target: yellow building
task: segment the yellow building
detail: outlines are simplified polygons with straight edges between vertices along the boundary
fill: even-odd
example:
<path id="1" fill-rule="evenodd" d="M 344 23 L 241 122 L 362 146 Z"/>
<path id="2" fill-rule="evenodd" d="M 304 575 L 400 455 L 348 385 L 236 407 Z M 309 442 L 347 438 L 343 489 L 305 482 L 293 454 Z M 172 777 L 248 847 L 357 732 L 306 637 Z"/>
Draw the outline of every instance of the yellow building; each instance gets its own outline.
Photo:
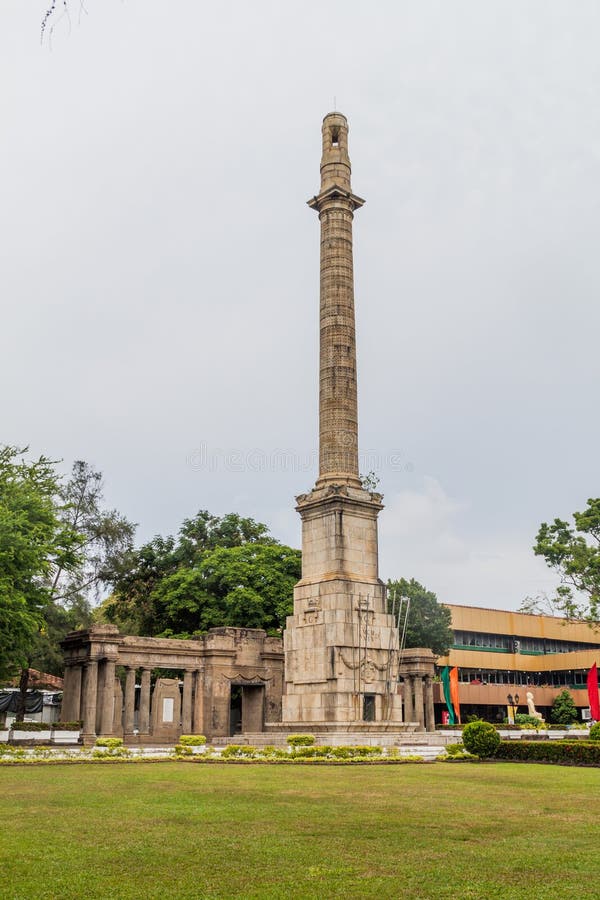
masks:
<path id="1" fill-rule="evenodd" d="M 582 710 L 588 707 L 586 680 L 587 672 L 594 662 L 600 663 L 600 632 L 583 623 L 568 622 L 563 618 L 466 606 L 445 604 L 451 612 L 454 644 L 447 656 L 438 658 L 438 672 L 446 665 L 459 668 L 461 716 L 473 713 L 491 721 L 501 721 L 507 713 L 507 695 L 519 695 L 519 712 L 527 713 L 526 692 L 532 692 L 537 710 L 547 719 L 554 699 L 565 688 L 570 691 L 578 708 Z M 438 690 L 435 697 L 441 713 L 443 698 Z"/>

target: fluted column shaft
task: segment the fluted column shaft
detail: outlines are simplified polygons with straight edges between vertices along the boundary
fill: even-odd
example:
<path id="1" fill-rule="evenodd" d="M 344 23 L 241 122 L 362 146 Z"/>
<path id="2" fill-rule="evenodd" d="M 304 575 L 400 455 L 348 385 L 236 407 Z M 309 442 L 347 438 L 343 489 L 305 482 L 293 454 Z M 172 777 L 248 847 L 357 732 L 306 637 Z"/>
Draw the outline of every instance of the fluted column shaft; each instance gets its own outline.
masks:
<path id="1" fill-rule="evenodd" d="M 150 681 L 151 673 L 150 669 L 143 669 L 141 677 L 140 708 L 139 706 L 139 733 L 148 735 L 150 723 Z"/>
<path id="2" fill-rule="evenodd" d="M 134 667 L 128 667 L 126 671 L 125 693 L 124 714 L 124 732 L 130 734 L 134 731 L 135 711 L 135 695 L 136 671 Z"/>
<path id="3" fill-rule="evenodd" d="M 419 731 L 425 731 L 424 714 L 423 678 L 419 675 L 414 675 L 415 718 L 419 724 Z"/>
<path id="4" fill-rule="evenodd" d="M 107 658 L 104 663 L 104 677 L 101 702 L 100 733 L 104 735 L 109 735 L 113 733 L 114 704 L 115 690 L 115 661 Z"/>
<path id="5" fill-rule="evenodd" d="M 404 715 L 404 722 L 414 722 L 413 690 L 413 686 L 412 684 L 413 678 L 409 675 L 404 676 L 403 687 Z"/>
<path id="6" fill-rule="evenodd" d="M 323 150 L 321 162 L 321 187 L 319 195 L 309 201 L 309 206 L 318 211 L 321 227 L 320 264 L 320 366 L 319 389 L 319 476 L 317 486 L 332 482 L 360 486 L 358 460 L 358 423 L 352 229 L 353 211 L 365 202 L 351 193 L 351 169 L 348 154 L 348 125 L 344 115 L 332 113 L 325 117 L 323 124 Z"/>
<path id="7" fill-rule="evenodd" d="M 435 717 L 433 693 L 433 682 L 430 676 L 425 677 L 425 697 L 426 719 L 426 728 L 428 732 L 435 732 Z"/>
<path id="8" fill-rule="evenodd" d="M 81 716 L 81 698 L 82 676 L 82 666 L 78 664 L 66 666 L 65 670 L 63 688 L 63 698 L 61 710 L 61 721 L 65 722 L 79 720 Z"/>
<path id="9" fill-rule="evenodd" d="M 98 672 L 98 664 L 97 660 L 88 660 L 85 666 L 84 677 L 83 700 L 83 708 L 82 712 L 83 724 L 83 733 L 89 735 L 94 735 L 96 731 L 97 688 Z"/>
<path id="10" fill-rule="evenodd" d="M 182 730 L 185 735 L 190 734 L 192 730 L 192 694 L 193 672 L 187 669 L 184 673 L 183 685 L 182 708 Z"/>
<path id="11" fill-rule="evenodd" d="M 204 727 L 204 668 L 199 668 L 195 673 L 194 698 L 193 723 L 193 734 L 202 734 Z"/>

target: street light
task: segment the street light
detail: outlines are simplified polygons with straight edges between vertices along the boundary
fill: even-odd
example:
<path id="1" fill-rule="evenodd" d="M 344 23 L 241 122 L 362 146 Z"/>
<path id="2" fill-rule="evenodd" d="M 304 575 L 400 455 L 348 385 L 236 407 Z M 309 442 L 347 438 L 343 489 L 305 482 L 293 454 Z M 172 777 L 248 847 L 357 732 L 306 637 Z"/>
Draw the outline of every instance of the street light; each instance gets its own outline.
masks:
<path id="1" fill-rule="evenodd" d="M 515 692 L 514 699 L 510 692 L 507 696 L 507 701 L 509 709 L 512 709 L 512 720 L 513 720 L 511 724 L 515 724 L 515 719 L 516 711 L 519 705 L 519 694 Z"/>

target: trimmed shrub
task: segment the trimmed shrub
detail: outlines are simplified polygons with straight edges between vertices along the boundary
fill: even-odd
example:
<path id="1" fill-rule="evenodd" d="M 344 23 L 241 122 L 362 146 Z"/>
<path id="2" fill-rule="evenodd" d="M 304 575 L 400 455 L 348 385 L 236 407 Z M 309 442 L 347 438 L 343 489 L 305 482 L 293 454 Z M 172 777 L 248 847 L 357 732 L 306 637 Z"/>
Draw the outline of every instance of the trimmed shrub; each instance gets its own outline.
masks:
<path id="1" fill-rule="evenodd" d="M 496 758 L 505 760 L 539 762 L 546 762 L 567 765 L 577 765 L 600 766 L 600 742 L 580 740 L 576 741 L 550 741 L 546 742 L 532 741 L 502 741 L 496 753 Z"/>
<path id="2" fill-rule="evenodd" d="M 76 731 L 81 730 L 83 722 L 79 721 L 73 721 L 71 722 L 56 722 L 52 724 L 52 729 L 62 731 Z"/>
<path id="3" fill-rule="evenodd" d="M 127 748 L 123 746 L 123 740 L 120 738 L 97 738 L 94 749 L 92 753 L 93 758 L 101 759 L 102 758 L 112 758 L 125 757 L 129 756 L 130 752 Z"/>
<path id="4" fill-rule="evenodd" d="M 230 744 L 224 748 L 221 754 L 221 758 L 242 758 L 253 757 L 256 753 L 256 749 L 254 746 L 246 745 L 240 745 Z"/>
<path id="5" fill-rule="evenodd" d="M 176 744 L 174 748 L 175 753 L 177 757 L 187 756 L 191 756 L 193 752 L 191 746 L 180 744 Z"/>
<path id="6" fill-rule="evenodd" d="M 494 756 L 501 739 L 495 727 L 489 723 L 482 721 L 474 721 L 464 726 L 463 733 L 463 741 L 465 749 L 470 753 L 481 758 L 486 758 Z"/>
<path id="7" fill-rule="evenodd" d="M 515 724 L 522 726 L 539 728 L 544 726 L 543 722 L 535 717 L 530 715 L 521 713 L 517 713 L 515 716 Z"/>
<path id="8" fill-rule="evenodd" d="M 447 745 L 446 745 L 445 749 L 447 754 L 450 756 L 455 756 L 463 753 L 465 749 L 463 743 L 452 743 Z"/>
<path id="9" fill-rule="evenodd" d="M 28 731 L 32 732 L 37 731 L 49 731 L 54 727 L 50 723 L 38 722 L 34 722 L 14 721 L 11 727 L 13 731 Z"/>
<path id="10" fill-rule="evenodd" d="M 306 746 L 310 746 L 315 744 L 315 739 L 314 735 L 306 734 L 295 734 L 287 736 L 287 742 L 289 746 L 295 747 Z"/>
<path id="11" fill-rule="evenodd" d="M 182 735 L 179 739 L 179 744 L 185 746 L 191 747 L 192 746 L 200 746 L 206 744 L 206 737 L 203 735 Z"/>
<path id="12" fill-rule="evenodd" d="M 597 722 L 590 727 L 589 736 L 589 741 L 600 741 L 600 722 Z"/>
<path id="13" fill-rule="evenodd" d="M 112 738 L 98 738 L 95 743 L 96 747 L 106 748 L 112 750 L 119 748 L 123 746 L 123 740 L 116 737 Z"/>

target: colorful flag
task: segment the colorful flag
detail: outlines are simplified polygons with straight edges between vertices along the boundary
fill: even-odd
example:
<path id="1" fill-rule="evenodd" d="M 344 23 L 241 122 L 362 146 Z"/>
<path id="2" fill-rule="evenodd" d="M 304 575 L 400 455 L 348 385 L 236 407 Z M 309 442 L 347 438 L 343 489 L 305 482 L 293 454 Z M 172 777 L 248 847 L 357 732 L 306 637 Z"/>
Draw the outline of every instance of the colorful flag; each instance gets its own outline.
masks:
<path id="1" fill-rule="evenodd" d="M 587 676 L 587 685 L 589 704 L 591 716 L 595 721 L 600 721 L 600 705 L 598 687 L 598 676 L 596 662 L 590 669 Z"/>
<path id="2" fill-rule="evenodd" d="M 460 710 L 459 693 L 458 668 L 456 666 L 450 670 L 449 676 L 450 688 L 450 695 L 452 704 L 457 722 L 461 724 Z"/>
<path id="3" fill-rule="evenodd" d="M 449 714 L 449 724 L 454 725 L 455 723 L 455 718 L 451 695 L 450 678 L 449 667 L 445 666 L 441 674 L 441 679 L 443 687 L 444 698 Z"/>

